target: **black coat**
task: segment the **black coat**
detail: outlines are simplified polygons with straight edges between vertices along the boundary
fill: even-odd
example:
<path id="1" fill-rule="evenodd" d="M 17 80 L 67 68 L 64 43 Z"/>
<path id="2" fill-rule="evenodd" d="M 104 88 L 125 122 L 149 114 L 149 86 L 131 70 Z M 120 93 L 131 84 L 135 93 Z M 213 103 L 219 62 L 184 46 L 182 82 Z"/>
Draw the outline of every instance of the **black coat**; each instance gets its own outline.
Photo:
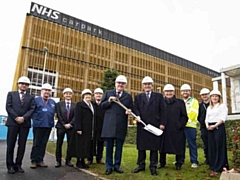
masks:
<path id="1" fill-rule="evenodd" d="M 184 147 L 184 129 L 186 124 L 188 120 L 188 118 L 184 101 L 180 99 L 175 98 L 175 96 L 169 100 L 165 99 L 165 103 L 166 117 L 167 121 L 164 132 L 162 136 L 161 143 L 161 149 L 160 151 L 165 153 L 181 155 L 183 153 Z"/>
<path id="2" fill-rule="evenodd" d="M 101 105 L 98 105 L 95 101 L 93 102 L 92 103 L 94 107 L 95 113 L 95 138 L 97 141 L 104 140 L 101 137 L 102 130 L 104 117 L 106 110 L 101 107 Z"/>
<path id="3" fill-rule="evenodd" d="M 71 103 L 70 108 L 69 121 L 67 121 L 66 108 L 66 104 L 65 100 L 63 101 L 61 101 L 56 104 L 56 109 L 58 120 L 56 126 L 55 126 L 56 128 L 65 129 L 64 125 L 70 123 L 73 127 L 74 123 L 74 119 L 75 121 L 74 115 L 74 111 L 76 104 L 72 102 Z"/>
<path id="4" fill-rule="evenodd" d="M 205 128 L 206 129 L 205 121 L 207 108 L 209 105 L 209 103 L 207 103 L 207 104 L 202 101 L 199 105 L 199 109 L 198 118 L 197 118 L 200 124 L 200 128 Z"/>
<path id="5" fill-rule="evenodd" d="M 145 122 L 146 124 L 150 124 L 158 128 L 159 128 L 160 125 L 164 125 L 166 124 L 165 120 L 164 103 L 162 94 L 154 92 L 152 92 L 151 95 L 149 102 L 148 101 L 145 93 L 142 93 L 135 96 L 134 105 L 134 113 L 138 116 L 140 116 L 141 120 Z M 140 123 L 137 123 L 137 149 L 140 150 L 159 150 L 160 146 L 160 136 L 157 136 L 143 129 L 144 126 Z"/>
<path id="6" fill-rule="evenodd" d="M 90 158 L 94 155 L 93 146 L 94 129 L 94 125 L 95 117 L 92 111 L 89 107 L 84 101 L 79 101 L 76 105 L 74 113 L 75 118 L 73 135 L 70 143 L 69 152 L 70 150 L 69 157 L 86 158 Z M 82 131 L 82 135 L 77 134 L 76 130 L 77 131 Z"/>
<path id="7" fill-rule="evenodd" d="M 8 92 L 6 103 L 6 110 L 8 114 L 7 120 L 6 122 L 6 126 L 14 126 L 31 127 L 31 118 L 33 113 L 35 109 L 35 104 L 34 97 L 28 93 L 25 94 L 24 98 L 24 102 L 23 104 L 21 103 L 19 91 L 10 91 L 12 92 Z M 19 124 L 14 120 L 18 117 L 24 117 L 24 122 L 21 124 Z"/>
<path id="8" fill-rule="evenodd" d="M 106 110 L 104 118 L 102 133 L 102 138 L 119 138 L 117 139 L 125 140 L 126 135 L 127 131 L 128 121 L 128 117 L 129 116 L 124 113 L 126 112 L 121 106 L 114 102 L 109 103 L 108 100 L 110 96 L 115 96 L 116 98 L 116 89 L 112 90 L 110 90 L 106 91 L 103 97 L 101 105 Z M 132 97 L 128 92 L 123 91 L 121 96 L 119 99 L 122 104 L 128 108 L 131 109 L 133 104 Z"/>

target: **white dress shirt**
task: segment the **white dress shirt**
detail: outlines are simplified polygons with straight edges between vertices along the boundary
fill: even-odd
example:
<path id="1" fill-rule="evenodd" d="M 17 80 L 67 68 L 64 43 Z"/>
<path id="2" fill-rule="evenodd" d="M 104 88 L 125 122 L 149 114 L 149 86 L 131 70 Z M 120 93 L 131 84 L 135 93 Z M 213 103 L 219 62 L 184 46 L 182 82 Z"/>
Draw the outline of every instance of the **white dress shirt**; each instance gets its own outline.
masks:
<path id="1" fill-rule="evenodd" d="M 209 123 L 216 123 L 220 121 L 221 119 L 224 123 L 227 120 L 228 110 L 227 106 L 224 104 L 219 104 L 219 103 L 217 104 L 213 107 L 211 108 L 209 105 L 207 109 L 205 121 Z"/>

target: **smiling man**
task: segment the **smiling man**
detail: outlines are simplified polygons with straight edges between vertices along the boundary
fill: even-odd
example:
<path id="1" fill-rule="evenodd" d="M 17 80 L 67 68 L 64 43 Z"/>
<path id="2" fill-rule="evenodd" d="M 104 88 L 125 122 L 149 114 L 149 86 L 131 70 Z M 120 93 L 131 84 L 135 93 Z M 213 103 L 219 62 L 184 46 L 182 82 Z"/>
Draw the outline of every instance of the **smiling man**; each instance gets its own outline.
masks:
<path id="1" fill-rule="evenodd" d="M 54 125 L 55 106 L 55 102 L 54 100 L 50 98 L 52 87 L 50 84 L 47 83 L 42 85 L 41 90 L 41 96 L 36 97 L 35 100 L 36 107 L 34 112 L 33 115 L 33 144 L 30 159 L 31 157 L 31 168 L 34 169 L 38 166 L 41 167 L 47 167 L 47 166 L 43 161 L 43 159 L 45 155 L 45 151 L 46 147 L 52 128 Z"/>
<path id="2" fill-rule="evenodd" d="M 132 100 L 132 96 L 128 93 L 124 91 L 127 84 L 127 80 L 125 76 L 119 75 L 115 81 L 115 89 L 106 91 L 102 100 L 101 106 L 106 110 L 104 118 L 102 133 L 102 138 L 106 139 L 106 170 L 105 174 L 107 175 L 112 174 L 113 170 L 118 173 L 124 173 L 120 168 L 122 156 L 122 149 L 125 138 L 127 133 L 128 117 L 129 111 L 125 111 L 121 106 L 113 102 L 113 100 L 119 99 L 120 102 L 129 109 L 131 109 L 133 101 Z M 114 165 L 113 162 L 113 151 L 114 143 L 116 147 L 114 159 Z"/>
<path id="3" fill-rule="evenodd" d="M 13 91 L 9 92 L 7 96 L 6 109 L 8 116 L 6 124 L 7 128 L 7 143 L 6 162 L 9 174 L 14 174 L 15 172 L 24 173 L 24 171 L 21 166 L 23 157 L 25 152 L 25 148 L 28 134 L 31 126 L 31 117 L 35 108 L 34 97 L 27 93 L 27 90 L 29 86 L 30 82 L 29 77 L 23 76 L 18 79 L 18 91 Z M 16 161 L 14 163 L 14 149 L 18 137 L 18 145 Z"/>

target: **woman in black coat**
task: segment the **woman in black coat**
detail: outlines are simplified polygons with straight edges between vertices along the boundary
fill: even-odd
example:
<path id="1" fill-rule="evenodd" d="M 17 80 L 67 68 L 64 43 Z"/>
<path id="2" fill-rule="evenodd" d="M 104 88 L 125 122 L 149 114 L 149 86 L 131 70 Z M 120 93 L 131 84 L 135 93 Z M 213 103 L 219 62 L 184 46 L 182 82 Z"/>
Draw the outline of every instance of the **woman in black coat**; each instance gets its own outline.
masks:
<path id="1" fill-rule="evenodd" d="M 83 89 L 82 94 L 83 100 L 78 102 L 76 105 L 75 110 L 75 118 L 74 129 L 75 129 L 71 144 L 71 156 L 77 158 L 77 162 L 76 166 L 80 168 L 89 168 L 89 166 L 85 164 L 85 162 L 84 158 L 89 158 L 93 156 L 93 147 L 94 127 L 94 123 L 95 119 L 94 114 L 94 109 L 92 103 L 91 104 L 92 92 L 88 89 Z"/>
<path id="2" fill-rule="evenodd" d="M 170 84 L 166 84 L 164 88 L 164 97 L 166 116 L 166 124 L 164 132 L 162 136 L 161 142 L 160 159 L 160 168 L 164 167 L 166 164 L 166 155 L 167 153 L 176 155 L 176 169 L 180 171 L 182 163 L 181 161 L 184 148 L 184 128 L 188 120 L 185 104 L 183 100 L 179 99 L 176 98 L 174 94 L 174 86 Z"/>

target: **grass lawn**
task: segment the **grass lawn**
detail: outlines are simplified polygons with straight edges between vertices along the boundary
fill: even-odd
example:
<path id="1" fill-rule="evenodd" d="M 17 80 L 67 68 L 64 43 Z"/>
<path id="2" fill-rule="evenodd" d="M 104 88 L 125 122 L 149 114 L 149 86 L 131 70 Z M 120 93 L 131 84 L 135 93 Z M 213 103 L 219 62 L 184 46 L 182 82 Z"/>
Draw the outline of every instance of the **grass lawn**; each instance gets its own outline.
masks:
<path id="1" fill-rule="evenodd" d="M 210 177 L 209 175 L 210 171 L 207 165 L 203 165 L 204 159 L 203 149 L 198 149 L 198 160 L 200 164 L 199 168 L 193 169 L 191 168 L 191 164 L 189 160 L 189 153 L 187 148 L 185 162 L 180 171 L 175 171 L 175 165 L 171 162 L 175 162 L 175 155 L 167 155 L 167 163 L 166 167 L 162 169 L 158 169 L 158 176 L 155 177 L 150 174 L 149 165 L 149 153 L 147 154 L 146 165 L 146 170 L 138 173 L 131 173 L 132 170 L 137 167 L 136 160 L 137 162 L 137 150 L 135 145 L 125 144 L 123 149 L 123 153 L 121 167 L 124 171 L 123 175 L 114 172 L 110 175 L 106 176 L 105 173 L 105 165 L 95 164 L 95 160 L 88 170 L 108 179 L 119 180 L 130 180 L 134 179 L 141 180 L 152 180 L 156 179 L 167 180 L 215 180 L 219 179 L 220 175 L 216 177 Z M 48 142 L 47 151 L 52 154 L 56 154 L 55 153 L 56 142 Z M 63 156 L 65 156 L 66 150 L 66 142 L 64 142 L 63 149 Z M 231 159 L 232 155 L 229 151 L 229 159 L 230 167 L 232 167 Z M 72 162 L 76 162 L 76 158 L 72 158 Z M 105 157 L 105 151 L 104 154 Z"/>

